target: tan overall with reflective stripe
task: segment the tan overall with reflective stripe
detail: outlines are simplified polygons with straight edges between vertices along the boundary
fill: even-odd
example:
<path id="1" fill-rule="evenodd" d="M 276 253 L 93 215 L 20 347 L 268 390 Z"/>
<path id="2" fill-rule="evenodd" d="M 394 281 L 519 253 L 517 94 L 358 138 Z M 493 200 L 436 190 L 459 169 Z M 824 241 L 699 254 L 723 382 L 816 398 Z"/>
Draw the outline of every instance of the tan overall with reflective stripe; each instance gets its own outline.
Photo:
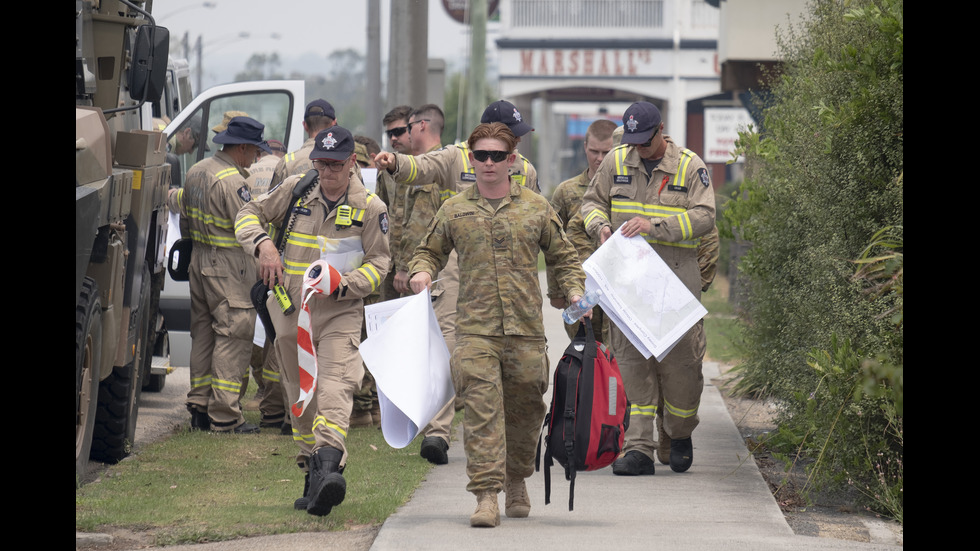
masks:
<path id="1" fill-rule="evenodd" d="M 184 187 L 171 194 L 168 200 L 169 207 L 184 219 L 194 243 L 190 266 L 191 330 L 192 345 L 190 359 L 191 388 L 187 398 L 187 407 L 208 413 L 214 430 L 230 430 L 244 422 L 240 409 L 239 398 L 244 374 L 249 364 L 256 314 L 249 298 L 249 290 L 257 278 L 255 260 L 247 256 L 235 238 L 233 228 L 236 214 L 248 198 L 246 179 L 248 172 L 238 167 L 230 156 L 219 150 L 215 155 L 196 164 L 187 173 Z"/>
<path id="2" fill-rule="evenodd" d="M 678 147 L 667 137 L 667 147 L 664 156 L 652 174 L 648 173 L 634 146 L 620 145 L 605 158 L 583 199 L 582 214 L 588 233 L 597 240 L 602 227 L 609 226 L 614 232 L 625 222 L 637 216 L 645 218 L 651 222 L 650 232 L 641 235 L 696 297 L 700 297 L 701 281 L 697 249 L 700 238 L 713 230 L 715 221 L 715 206 L 713 188 L 707 184 L 708 173 L 703 161 L 691 151 Z M 697 411 L 703 386 L 701 369 L 705 345 L 702 325 L 699 321 L 661 362 L 644 358 L 614 325 L 611 336 L 628 394 L 633 405 L 625 450 L 638 450 L 651 458 L 655 458 L 654 423 L 661 397 L 666 431 L 674 440 L 689 437 L 698 423 Z"/>
<path id="3" fill-rule="evenodd" d="M 284 251 L 285 285 L 297 310 L 287 317 L 273 298 L 267 304 L 277 332 L 276 348 L 282 371 L 282 383 L 290 403 L 295 403 L 299 394 L 299 374 L 297 354 L 297 321 L 304 273 L 309 264 L 321 257 L 316 236 L 331 238 L 360 237 L 364 255 L 361 266 L 342 275 L 341 287 L 347 290 L 342 296 L 317 296 L 311 305 L 312 335 L 317 352 L 318 372 L 316 396 L 301 418 L 294 418 L 293 437 L 300 449 L 296 461 L 305 470 L 309 455 L 318 448 L 328 446 L 343 450 L 346 463 L 346 439 L 354 391 L 359 387 L 363 374 L 363 366 L 357 350 L 360 340 L 364 297 L 379 287 L 387 272 L 390 262 L 387 232 L 387 209 L 377 196 L 368 192 L 355 174 L 351 178 L 346 198 L 332 210 L 323 198 L 318 183 L 302 199 L 292 199 L 292 190 L 301 179 L 301 175 L 290 176 L 277 188 L 250 203 L 240 211 L 236 223 L 236 234 L 244 249 L 254 256 L 260 242 L 270 238 L 264 230 L 270 222 L 280 223 L 288 209 L 294 210 L 294 222 L 287 236 Z M 338 218 L 338 211 L 345 205 L 351 207 L 350 222 Z"/>

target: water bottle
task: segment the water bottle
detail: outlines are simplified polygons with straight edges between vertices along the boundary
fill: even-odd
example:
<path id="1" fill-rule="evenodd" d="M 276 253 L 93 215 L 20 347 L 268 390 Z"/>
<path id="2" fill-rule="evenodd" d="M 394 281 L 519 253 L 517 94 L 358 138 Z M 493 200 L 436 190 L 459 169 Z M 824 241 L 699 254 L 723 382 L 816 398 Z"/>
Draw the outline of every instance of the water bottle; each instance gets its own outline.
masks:
<path id="1" fill-rule="evenodd" d="M 574 324 L 590 309 L 597 304 L 602 293 L 601 290 L 588 291 L 578 302 L 574 303 L 565 309 L 562 314 L 565 323 L 570 325 Z"/>

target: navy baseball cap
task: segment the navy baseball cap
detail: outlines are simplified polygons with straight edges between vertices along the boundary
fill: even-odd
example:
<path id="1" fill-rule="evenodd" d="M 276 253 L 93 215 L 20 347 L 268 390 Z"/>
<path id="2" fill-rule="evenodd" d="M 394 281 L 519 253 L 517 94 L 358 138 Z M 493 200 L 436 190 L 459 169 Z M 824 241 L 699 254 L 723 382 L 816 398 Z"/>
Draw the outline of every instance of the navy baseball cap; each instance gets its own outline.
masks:
<path id="1" fill-rule="evenodd" d="M 304 119 L 313 116 L 326 116 L 332 119 L 336 119 L 336 116 L 334 108 L 330 103 L 322 99 L 316 99 L 307 104 L 304 116 Z"/>
<path id="2" fill-rule="evenodd" d="M 649 141 L 661 124 L 662 118 L 659 109 L 650 102 L 635 102 L 627 109 L 622 118 L 624 127 L 622 143 L 627 144 L 642 144 Z"/>
<path id="3" fill-rule="evenodd" d="M 522 116 L 517 109 L 512 103 L 503 100 L 499 100 L 490 104 L 485 110 L 481 118 L 481 123 L 486 123 L 499 122 L 507 125 L 516 137 L 520 137 L 535 129 L 523 121 Z"/>
<path id="4" fill-rule="evenodd" d="M 257 146 L 268 153 L 272 152 L 263 137 L 264 125 L 252 118 L 243 116 L 239 116 L 231 119 L 224 131 L 220 132 L 211 139 L 216 143 L 221 144 L 249 144 Z"/>
<path id="5" fill-rule="evenodd" d="M 310 160 L 322 159 L 326 159 L 338 161 L 346 161 L 354 152 L 355 142 L 350 132 L 346 129 L 340 126 L 334 126 L 318 133 L 315 139 L 314 147 L 309 156 Z"/>

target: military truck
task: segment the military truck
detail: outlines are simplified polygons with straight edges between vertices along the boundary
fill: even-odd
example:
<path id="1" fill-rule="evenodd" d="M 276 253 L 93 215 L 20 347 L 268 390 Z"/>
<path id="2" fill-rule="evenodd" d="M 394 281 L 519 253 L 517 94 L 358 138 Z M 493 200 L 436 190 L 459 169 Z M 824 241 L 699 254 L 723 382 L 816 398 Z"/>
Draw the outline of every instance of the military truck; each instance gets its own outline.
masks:
<path id="1" fill-rule="evenodd" d="M 166 161 L 166 134 L 152 131 L 152 102 L 159 100 L 165 86 L 170 36 L 166 29 L 155 25 L 151 15 L 152 1 L 138 2 L 123 0 L 76 0 L 76 483 L 84 475 L 89 458 L 114 463 L 129 454 L 134 438 L 141 391 L 145 381 L 160 387 L 167 367 L 153 369 L 154 352 L 165 359 L 168 341 L 158 309 L 160 291 L 164 284 L 167 213 L 165 202 L 170 180 L 170 166 Z"/>

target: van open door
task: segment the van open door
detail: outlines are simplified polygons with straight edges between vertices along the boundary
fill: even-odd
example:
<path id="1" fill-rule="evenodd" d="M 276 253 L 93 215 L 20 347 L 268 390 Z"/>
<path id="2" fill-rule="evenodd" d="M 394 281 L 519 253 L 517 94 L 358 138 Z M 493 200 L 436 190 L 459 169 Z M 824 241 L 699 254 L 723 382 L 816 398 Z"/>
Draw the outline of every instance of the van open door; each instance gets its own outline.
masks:
<path id="1" fill-rule="evenodd" d="M 180 164 L 171 168 L 179 172 L 177 176 L 182 183 L 185 172 L 197 162 L 213 155 L 221 147 L 212 141 L 215 133 L 210 129 L 222 122 L 225 111 L 242 111 L 265 125 L 264 135 L 265 139 L 278 139 L 291 151 L 299 150 L 306 138 L 302 125 L 302 112 L 305 108 L 305 84 L 302 80 L 237 82 L 213 87 L 201 93 L 175 117 L 165 130 L 171 145 L 171 152 L 177 155 Z M 168 274 L 160 303 L 169 336 L 171 366 L 188 366 L 190 353 L 190 305 L 188 282 L 173 281 Z M 172 214 L 167 240 L 168 253 L 173 242 L 180 238 L 176 215 Z M 176 151 L 178 141 L 182 146 Z"/>

